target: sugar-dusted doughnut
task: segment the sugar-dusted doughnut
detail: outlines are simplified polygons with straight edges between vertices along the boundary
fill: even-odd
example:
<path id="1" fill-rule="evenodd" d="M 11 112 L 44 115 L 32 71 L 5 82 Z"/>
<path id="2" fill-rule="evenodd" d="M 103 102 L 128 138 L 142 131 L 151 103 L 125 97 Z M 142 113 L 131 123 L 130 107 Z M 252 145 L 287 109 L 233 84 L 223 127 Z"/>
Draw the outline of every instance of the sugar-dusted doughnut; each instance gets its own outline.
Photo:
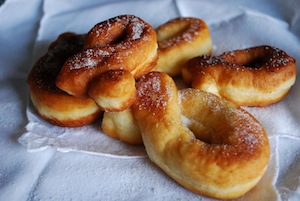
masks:
<path id="1" fill-rule="evenodd" d="M 197 89 L 184 89 L 178 93 L 175 83 L 166 73 L 152 72 L 141 78 L 137 84 L 137 99 L 132 108 L 133 113 L 141 130 L 143 142 L 145 146 L 149 158 L 171 177 L 186 188 L 202 195 L 220 199 L 232 199 L 240 197 L 256 185 L 266 170 L 270 155 L 270 150 L 267 136 L 262 126 L 254 117 L 244 110 L 232 103 L 207 92 L 203 92 Z"/>
<path id="2" fill-rule="evenodd" d="M 158 71 L 165 72 L 172 76 L 176 76 L 180 75 L 182 66 L 187 60 L 192 58 L 198 56 L 210 53 L 212 49 L 212 43 L 208 26 L 206 24 L 203 20 L 197 18 L 185 17 L 180 17 L 171 20 L 159 26 L 156 30 L 157 34 L 158 46 L 158 52 L 159 58 L 157 64 L 154 69 Z"/>
<path id="3" fill-rule="evenodd" d="M 219 56 L 206 56 L 196 57 L 186 62 L 182 70 L 183 79 L 194 88 L 201 89 L 215 94 L 242 106 L 266 106 L 270 104 L 275 103 L 283 99 L 288 93 L 290 89 L 295 82 L 296 76 L 296 60 L 280 49 L 267 46 L 258 46 L 240 50 L 226 52 Z"/>
<path id="4" fill-rule="evenodd" d="M 63 64 L 69 56 L 78 52 L 82 49 L 84 42 L 84 35 L 76 35 L 72 33 L 64 33 L 58 37 L 58 39 L 51 44 L 46 54 L 35 63 L 28 76 L 27 82 L 29 85 L 30 97 L 34 106 L 41 117 L 50 122 L 59 126 L 74 127 L 82 126 L 94 122 L 101 113 L 96 103 L 90 98 L 76 98 L 59 89 L 55 85 L 55 80 Z"/>
<path id="5" fill-rule="evenodd" d="M 80 52 L 70 57 L 65 63 L 56 81 L 57 86 L 68 93 L 77 97 L 87 97 L 89 92 L 89 88 L 92 82 L 101 74 L 108 71 L 121 69 L 129 72 L 136 78 L 137 78 L 147 73 L 153 68 L 157 61 L 157 44 L 156 33 L 153 27 L 138 17 L 131 15 L 121 15 L 97 24 L 88 32 L 83 50 Z M 92 93 L 94 98 L 95 94 L 96 93 Z M 121 108 L 113 108 L 117 110 Z"/>

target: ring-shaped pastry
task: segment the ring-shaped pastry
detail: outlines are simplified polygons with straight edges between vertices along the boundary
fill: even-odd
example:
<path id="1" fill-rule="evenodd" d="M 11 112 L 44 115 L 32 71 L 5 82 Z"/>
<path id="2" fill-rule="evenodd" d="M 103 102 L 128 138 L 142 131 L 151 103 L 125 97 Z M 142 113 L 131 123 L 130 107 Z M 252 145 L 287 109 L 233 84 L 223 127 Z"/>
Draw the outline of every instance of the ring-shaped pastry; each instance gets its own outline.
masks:
<path id="1" fill-rule="evenodd" d="M 158 71 L 165 72 L 172 76 L 177 76 L 181 74 L 181 69 L 183 64 L 188 60 L 194 57 L 210 53 L 212 49 L 212 43 L 208 26 L 206 24 L 203 20 L 197 18 L 185 17 L 180 17 L 171 20 L 161 25 L 156 29 L 158 44 L 158 52 L 159 58 L 154 70 Z"/>
<path id="2" fill-rule="evenodd" d="M 245 49 L 226 52 L 219 56 L 206 56 L 196 57 L 186 62 L 182 70 L 182 75 L 185 82 L 193 87 L 215 94 L 242 106 L 266 106 L 281 101 L 289 92 L 296 79 L 296 63 L 295 59 L 279 49 L 268 46 L 259 46 Z"/>
<path id="3" fill-rule="evenodd" d="M 262 126 L 254 117 L 244 110 L 232 103 L 216 96 L 212 94 L 195 89 L 186 89 L 179 92 L 179 97 L 175 83 L 167 74 L 156 72 L 152 72 L 141 78 L 137 84 L 137 99 L 132 108 L 134 116 L 141 130 L 143 141 L 149 158 L 171 177 L 186 188 L 202 195 L 220 199 L 234 199 L 242 196 L 256 185 L 266 170 L 270 155 L 270 149 L 267 136 Z"/>
<path id="4" fill-rule="evenodd" d="M 81 51 L 84 43 L 85 35 L 78 35 L 71 33 L 64 33 L 59 36 L 57 40 L 52 43 L 49 48 L 47 53 L 36 62 L 29 74 L 27 80 L 29 87 L 30 95 L 33 105 L 42 118 L 53 124 L 68 127 L 77 127 L 92 123 L 100 116 L 101 111 L 95 102 L 90 98 L 77 98 L 68 94 L 56 87 L 55 83 L 56 77 L 59 73 L 64 63 L 71 55 Z"/>
<path id="5" fill-rule="evenodd" d="M 131 15 L 123 15 L 109 19 L 94 26 L 88 33 L 84 47 L 82 51 L 70 57 L 65 63 L 56 81 L 56 85 L 61 89 L 66 92 L 77 97 L 87 97 L 91 82 L 102 73 L 111 70 L 117 70 L 121 69 L 130 72 L 136 78 L 137 78 L 147 73 L 153 68 L 157 61 L 157 41 L 155 31 L 153 27 L 138 17 Z"/>

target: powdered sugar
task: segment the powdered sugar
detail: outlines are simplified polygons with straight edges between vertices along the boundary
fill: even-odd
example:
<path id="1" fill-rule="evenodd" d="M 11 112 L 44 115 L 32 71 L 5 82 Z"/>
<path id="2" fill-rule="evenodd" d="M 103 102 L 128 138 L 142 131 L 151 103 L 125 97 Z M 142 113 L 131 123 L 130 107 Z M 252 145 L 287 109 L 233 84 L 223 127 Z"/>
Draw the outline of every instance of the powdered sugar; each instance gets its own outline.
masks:
<path id="1" fill-rule="evenodd" d="M 193 127 L 202 128 L 199 132 L 207 131 L 204 142 L 215 145 L 213 147 L 218 147 L 218 151 L 227 157 L 232 156 L 241 157 L 245 157 L 245 159 L 252 155 L 256 155 L 262 147 L 266 146 L 266 136 L 263 128 L 257 120 L 246 111 L 214 95 L 195 89 L 185 89 L 180 91 L 179 92 L 179 102 L 182 106 L 183 113 L 184 117 L 182 117 L 183 124 L 190 128 Z M 199 110 L 198 116 L 190 116 L 191 110 Z M 196 136 L 200 136 L 199 140 L 202 140 L 202 133 L 195 133 Z M 201 117 L 201 115 L 206 115 L 205 117 Z"/>
<path id="2" fill-rule="evenodd" d="M 233 128 L 232 136 L 237 139 L 237 144 L 249 154 L 254 154 L 256 149 L 258 149 L 266 143 L 264 139 L 266 138 L 263 128 L 260 123 L 253 118 L 250 114 L 245 111 L 240 109 L 238 110 L 234 109 L 236 110 L 229 111 L 235 116 L 231 116 L 229 120 L 230 120 L 232 125 L 233 125 L 234 130 Z"/>
<path id="3" fill-rule="evenodd" d="M 139 109 L 154 110 L 156 109 L 163 110 L 167 105 L 168 100 L 172 97 L 170 95 L 168 92 L 168 86 L 162 85 L 161 84 L 161 80 L 160 76 L 155 74 L 156 73 L 149 73 L 147 77 L 143 77 L 139 82 L 137 85 L 137 93 L 138 97 L 142 100 L 139 105 Z"/>
<path id="4" fill-rule="evenodd" d="M 178 27 L 182 22 L 186 25 L 181 28 L 183 29 L 178 30 L 177 29 L 178 33 L 170 32 L 169 35 L 173 34 L 174 36 L 170 38 L 167 38 L 163 40 L 159 41 L 159 44 L 160 48 L 168 48 L 183 43 L 183 42 L 190 43 L 194 41 L 198 35 L 200 35 L 202 31 L 205 31 L 205 27 L 203 27 L 202 23 L 198 19 L 188 18 L 177 18 L 179 19 L 172 20 L 161 26 L 164 29 L 160 29 L 160 27 L 158 27 L 157 31 L 163 33 L 164 33 L 166 27 L 171 27 L 175 24 L 178 23 Z"/>
<path id="5" fill-rule="evenodd" d="M 115 17 L 98 24 L 93 27 L 87 36 L 88 40 L 86 41 L 92 41 L 85 47 L 89 48 L 69 59 L 68 63 L 70 67 L 70 70 L 77 70 L 83 68 L 92 68 L 98 65 L 98 63 L 102 62 L 105 57 L 112 57 L 116 63 L 122 63 L 124 59 L 132 54 L 131 48 L 136 45 L 133 40 L 141 39 L 146 40 L 150 40 L 144 32 L 149 30 L 149 28 L 147 24 L 137 17 L 129 15 L 124 15 Z M 123 37 L 123 33 L 125 37 L 121 41 L 119 37 Z M 116 35 L 119 31 L 121 35 Z M 122 51 L 127 49 L 129 51 Z M 111 65 L 108 62 L 107 65 Z M 122 54 L 117 53 L 122 52 Z"/>
<path id="6" fill-rule="evenodd" d="M 96 66 L 99 62 L 103 60 L 103 57 L 107 57 L 110 56 L 110 52 L 97 48 L 93 48 L 95 49 L 88 49 L 83 52 L 76 55 L 70 59 L 68 61 L 70 66 L 70 70 L 74 70 L 82 68 L 91 68 Z"/>
<path id="7" fill-rule="evenodd" d="M 144 24 L 142 24 L 138 18 L 134 18 L 130 21 L 133 23 L 133 29 L 132 27 L 133 33 L 132 39 L 135 40 L 141 38 L 144 28 Z"/>

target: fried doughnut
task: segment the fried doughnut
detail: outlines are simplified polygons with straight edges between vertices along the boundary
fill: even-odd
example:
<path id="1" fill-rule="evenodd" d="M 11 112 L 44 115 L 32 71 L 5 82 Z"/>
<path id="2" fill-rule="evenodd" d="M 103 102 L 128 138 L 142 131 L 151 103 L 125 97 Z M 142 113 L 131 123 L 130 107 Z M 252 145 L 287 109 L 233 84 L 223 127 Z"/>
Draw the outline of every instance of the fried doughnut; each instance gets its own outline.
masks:
<path id="1" fill-rule="evenodd" d="M 142 144 L 142 139 L 140 130 L 138 125 L 132 113 L 132 111 L 130 108 L 119 112 L 104 112 L 103 119 L 101 125 L 102 131 L 112 138 L 118 139 L 127 143 L 132 144 Z"/>
<path id="2" fill-rule="evenodd" d="M 68 93 L 77 97 L 86 97 L 88 96 L 90 84 L 101 74 L 110 70 L 117 70 L 121 69 L 130 72 L 136 79 L 147 73 L 153 68 L 157 61 L 157 41 L 155 31 L 153 27 L 138 17 L 130 15 L 121 15 L 97 24 L 88 32 L 84 47 L 82 51 L 70 57 L 65 63 L 56 81 L 57 86 Z M 119 108 L 114 108 L 118 110 Z"/>
<path id="3" fill-rule="evenodd" d="M 98 105 L 104 110 L 107 111 L 116 112 L 124 110 L 131 107 L 134 101 L 136 96 L 135 79 L 131 73 L 125 70 L 111 70 L 100 74 L 100 76 L 93 80 L 90 86 L 89 92 L 89 96 L 93 98 Z"/>
<path id="4" fill-rule="evenodd" d="M 213 93 L 242 106 L 266 106 L 270 104 L 278 102 L 286 96 L 295 82 L 296 76 L 296 63 L 295 59 L 288 55 L 282 50 L 268 46 L 259 46 L 245 49 L 226 52 L 219 56 L 207 56 L 197 57 L 190 60 L 185 64 L 182 70 L 182 75 L 185 82 L 196 88 Z"/>
<path id="5" fill-rule="evenodd" d="M 96 120 L 101 113 L 96 103 L 90 98 L 76 98 L 59 89 L 55 85 L 55 80 L 63 64 L 69 56 L 78 52 L 82 49 L 84 42 L 84 35 L 76 35 L 72 33 L 64 33 L 58 37 L 58 39 L 51 44 L 46 54 L 35 63 L 28 76 L 27 81 L 29 88 L 31 100 L 36 110 L 40 115 L 43 118 L 49 122 L 56 125 L 70 127 L 77 127 L 92 123 Z"/>
<path id="6" fill-rule="evenodd" d="M 133 113 L 141 130 L 143 142 L 145 146 L 149 158 L 171 177 L 186 188 L 202 195 L 220 199 L 234 199 L 240 197 L 256 185 L 266 170 L 270 154 L 270 149 L 267 136 L 262 126 L 254 117 L 244 110 L 232 103 L 207 92 L 203 92 L 197 89 L 184 89 L 178 93 L 175 83 L 166 73 L 152 72 L 141 78 L 137 84 L 137 99 L 132 108 Z M 183 122 L 188 122 L 187 127 Z"/>
<path id="7" fill-rule="evenodd" d="M 161 25 L 156 29 L 158 44 L 158 52 L 159 58 L 154 70 L 165 72 L 172 76 L 176 76 L 180 75 L 182 66 L 186 61 L 194 57 L 210 53 L 212 49 L 212 43 L 210 35 L 209 29 L 205 22 L 200 19 L 184 17 L 180 17 L 171 20 Z"/>

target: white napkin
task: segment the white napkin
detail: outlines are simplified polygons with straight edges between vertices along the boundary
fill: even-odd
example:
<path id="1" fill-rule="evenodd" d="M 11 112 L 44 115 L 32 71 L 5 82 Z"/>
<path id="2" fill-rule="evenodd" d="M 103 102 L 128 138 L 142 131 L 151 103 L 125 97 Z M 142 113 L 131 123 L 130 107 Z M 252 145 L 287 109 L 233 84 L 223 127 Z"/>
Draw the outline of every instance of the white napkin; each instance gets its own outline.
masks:
<path id="1" fill-rule="evenodd" d="M 97 23 L 120 14 L 135 14 L 156 27 L 170 19 L 180 16 L 190 16 L 202 18 L 209 25 L 213 42 L 213 54 L 218 55 L 225 51 L 250 47 L 257 45 L 272 45 L 284 50 L 300 62 L 299 25 L 300 12 L 296 8 L 293 1 L 286 2 L 284 9 L 289 9 L 293 11 L 288 13 L 278 10 L 282 5 L 281 1 L 236 1 L 209 0 L 199 1 L 194 0 L 162 1 L 111 1 L 111 3 L 103 3 L 95 1 L 75 1 L 71 4 L 66 0 L 54 1 L 46 0 L 44 4 L 44 16 L 41 22 L 34 53 L 36 60 L 44 54 L 50 42 L 56 39 L 59 34 L 66 31 L 73 31 L 77 33 L 85 33 Z M 298 104 L 300 97 L 296 94 L 300 93 L 299 79 L 289 94 L 282 102 L 263 108 L 254 108 L 244 107 L 262 123 L 269 137 L 271 146 L 271 160 L 267 171 L 258 185 L 243 198 L 243 200 L 271 200 L 288 199 L 299 194 L 299 180 L 291 184 L 284 183 L 286 178 L 277 175 L 285 174 L 289 166 L 284 166 L 282 162 L 288 160 L 290 164 L 294 165 L 293 160 L 299 158 L 298 154 L 287 155 L 281 152 L 279 148 L 288 148 L 286 144 L 281 143 L 283 136 L 287 143 L 292 139 L 299 144 L 300 140 L 300 108 Z M 37 116 L 30 103 L 27 109 L 28 121 L 27 132 L 19 138 L 19 142 L 27 147 L 28 151 L 36 151 L 51 147 L 55 148 L 59 151 L 77 151 L 86 153 L 97 154 L 118 158 L 145 157 L 144 147 L 131 146 L 108 137 L 99 130 L 99 122 L 93 125 L 74 129 L 55 127 L 45 122 Z M 299 169 L 295 168 L 288 174 L 299 178 Z M 186 198 L 196 199 L 194 194 L 187 194 Z M 299 146 L 295 145 L 295 149 L 300 150 Z"/>
<path id="2" fill-rule="evenodd" d="M 78 128 L 65 128 L 53 125 L 45 121 L 39 117 L 30 101 L 26 111 L 29 122 L 26 127 L 28 132 L 22 135 L 18 140 L 21 144 L 25 145 L 28 151 L 40 151 L 45 149 L 49 147 L 55 148 L 59 151 L 65 152 L 72 151 L 76 151 L 107 156 L 112 157 L 127 158 L 138 157 L 147 157 L 143 146 L 136 146 L 130 145 L 121 141 L 112 139 L 100 131 L 100 121 L 90 125 Z"/>

